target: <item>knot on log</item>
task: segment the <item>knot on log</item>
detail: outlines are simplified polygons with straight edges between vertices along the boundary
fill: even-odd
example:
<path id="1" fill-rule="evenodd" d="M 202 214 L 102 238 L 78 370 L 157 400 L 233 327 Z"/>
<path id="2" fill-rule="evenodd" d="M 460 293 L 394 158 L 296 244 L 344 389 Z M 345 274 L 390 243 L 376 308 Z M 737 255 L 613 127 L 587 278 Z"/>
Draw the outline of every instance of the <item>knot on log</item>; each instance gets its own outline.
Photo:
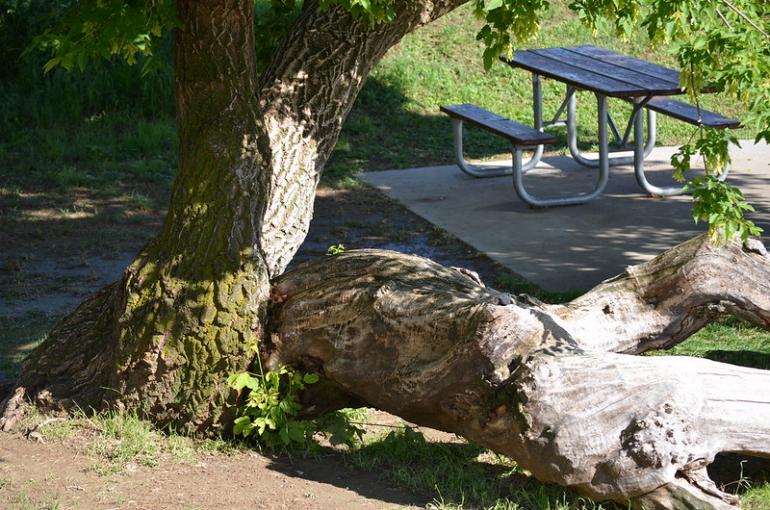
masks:
<path id="1" fill-rule="evenodd" d="M 683 466 L 691 463 L 694 459 L 691 447 L 701 442 L 696 431 L 690 426 L 685 418 L 680 416 L 673 404 L 667 402 L 663 404 L 659 410 L 650 413 L 642 418 L 633 420 L 627 429 L 622 432 L 621 439 L 623 449 L 636 463 L 639 467 L 662 468 L 668 465 L 678 465 Z"/>

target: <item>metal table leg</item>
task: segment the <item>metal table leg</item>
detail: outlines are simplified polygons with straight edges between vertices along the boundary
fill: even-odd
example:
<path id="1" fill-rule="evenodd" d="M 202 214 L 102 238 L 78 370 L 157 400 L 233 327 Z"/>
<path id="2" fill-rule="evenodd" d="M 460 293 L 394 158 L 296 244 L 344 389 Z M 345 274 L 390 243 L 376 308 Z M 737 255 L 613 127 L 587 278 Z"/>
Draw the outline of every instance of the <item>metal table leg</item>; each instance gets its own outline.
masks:
<path id="1" fill-rule="evenodd" d="M 576 97 L 575 90 L 572 86 L 567 86 L 567 96 L 568 100 L 567 117 L 568 146 L 573 159 L 580 164 L 587 167 L 598 167 L 600 163 L 595 159 L 591 159 L 583 156 L 577 146 L 577 130 Z M 643 153 L 645 158 L 649 156 L 655 146 L 656 138 L 656 115 L 654 111 L 646 109 L 647 115 L 647 141 Z M 636 160 L 635 156 L 619 156 L 609 158 L 609 165 L 614 166 L 630 164 Z"/>
<path id="2" fill-rule="evenodd" d="M 653 185 L 647 180 L 644 167 L 644 161 L 645 157 L 643 145 L 643 117 L 638 109 L 635 114 L 634 123 L 634 168 L 636 179 L 641 188 L 651 195 L 656 196 L 672 196 L 682 194 L 684 191 L 683 186 L 660 187 Z M 642 102 L 645 98 L 633 98 L 635 106 Z"/>
<path id="3" fill-rule="evenodd" d="M 465 160 L 463 146 L 463 123 L 461 119 L 452 118 L 452 124 L 453 140 L 456 164 L 467 175 L 478 178 L 496 177 L 508 175 L 512 174 L 512 168 L 510 165 L 498 166 L 492 166 L 474 165 L 469 163 Z"/>
<path id="4" fill-rule="evenodd" d="M 539 198 L 532 195 L 526 191 L 523 181 L 522 148 L 513 147 L 513 185 L 516 192 L 521 199 L 528 204 L 535 207 L 544 207 L 580 204 L 591 201 L 603 192 L 607 184 L 609 175 L 608 142 L 608 122 L 607 97 L 596 93 L 598 105 L 599 156 L 598 164 L 599 172 L 594 190 L 590 193 L 563 197 L 547 197 Z"/>
<path id="5" fill-rule="evenodd" d="M 542 112 L 543 108 L 542 103 L 542 88 L 540 75 L 532 74 L 533 104 L 533 124 L 534 128 L 543 133 L 543 119 Z M 522 165 L 522 171 L 525 172 L 537 166 L 541 160 L 544 150 L 544 145 L 537 145 L 532 156 L 527 162 Z"/>
<path id="6" fill-rule="evenodd" d="M 636 179 L 642 189 L 651 195 L 663 197 L 683 194 L 685 191 L 683 186 L 659 187 L 650 183 L 647 179 L 644 166 L 644 160 L 647 154 L 644 154 L 642 138 L 643 124 L 641 115 L 637 114 L 634 120 L 634 168 Z M 728 176 L 730 169 L 729 164 L 719 177 L 719 181 L 724 181 Z M 634 103 L 637 104 L 643 101 L 643 98 L 634 98 Z"/>

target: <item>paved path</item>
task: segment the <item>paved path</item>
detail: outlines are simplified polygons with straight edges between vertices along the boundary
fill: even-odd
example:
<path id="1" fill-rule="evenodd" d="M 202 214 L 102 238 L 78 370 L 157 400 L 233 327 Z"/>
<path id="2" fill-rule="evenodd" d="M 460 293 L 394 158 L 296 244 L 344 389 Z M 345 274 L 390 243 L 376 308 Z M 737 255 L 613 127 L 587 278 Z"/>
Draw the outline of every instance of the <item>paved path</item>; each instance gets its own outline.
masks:
<path id="1" fill-rule="evenodd" d="M 586 289 L 622 271 L 626 266 L 639 263 L 705 230 L 703 225 L 694 225 L 690 215 L 690 198 L 686 196 L 658 199 L 644 195 L 636 183 L 630 166 L 612 168 L 609 183 L 604 195 L 589 204 L 545 209 L 532 209 L 518 199 L 512 188 L 510 177 L 475 179 L 465 176 L 455 165 L 364 173 L 361 179 L 381 190 L 427 220 L 443 228 L 517 273 L 550 290 Z M 770 235 L 770 146 L 742 142 L 743 148 L 733 150 L 733 169 L 729 182 L 740 186 L 757 211 L 750 219 L 766 230 L 763 239 Z M 552 194 L 557 190 L 592 189 L 597 171 L 578 166 L 568 157 L 548 157 L 524 179 L 531 191 Z M 648 178 L 653 184 L 664 185 L 670 183 L 670 157 L 675 148 L 656 148 L 648 160 Z"/>

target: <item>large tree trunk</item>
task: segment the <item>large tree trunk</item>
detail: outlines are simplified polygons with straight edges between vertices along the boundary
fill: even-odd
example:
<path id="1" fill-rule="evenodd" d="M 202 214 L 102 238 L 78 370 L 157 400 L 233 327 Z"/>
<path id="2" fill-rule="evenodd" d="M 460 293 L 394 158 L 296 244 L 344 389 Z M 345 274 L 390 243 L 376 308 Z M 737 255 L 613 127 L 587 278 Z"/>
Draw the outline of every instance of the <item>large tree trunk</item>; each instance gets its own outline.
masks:
<path id="1" fill-rule="evenodd" d="M 207 431 L 228 423 L 226 376 L 246 368 L 253 359 L 253 347 L 263 339 L 270 279 L 283 271 L 305 237 L 312 214 L 313 199 L 321 171 L 366 75 L 385 52 L 406 34 L 461 4 L 466 0 L 397 1 L 395 21 L 375 26 L 338 8 L 322 11 L 317 0 L 309 0 L 263 76 L 255 74 L 253 0 L 176 0 L 180 26 L 176 33 L 175 65 L 179 163 L 169 211 L 162 233 L 145 247 L 120 280 L 94 294 L 53 329 L 45 342 L 26 359 L 19 382 L 28 398 L 46 407 L 130 408 L 176 430 Z M 11 420 L 0 420 L 0 427 L 9 427 Z"/>
<path id="2" fill-rule="evenodd" d="M 570 486 L 592 497 L 633 503 L 636 508 L 728 509 L 737 506 L 737 499 L 715 489 L 704 469 L 722 451 L 770 458 L 770 372 L 732 366 L 694 358 L 631 355 L 680 342 L 704 325 L 729 311 L 766 328 L 770 319 L 770 260 L 757 243 L 753 252 L 737 243 L 715 249 L 704 236 L 679 246 L 642 266 L 632 267 L 567 305 L 546 305 L 525 296 L 512 298 L 487 288 L 457 269 L 447 269 L 420 257 L 380 251 L 353 252 L 302 267 L 278 279 L 273 288 L 272 332 L 268 366 L 287 364 L 324 375 L 343 396 L 388 411 L 420 424 L 453 432 L 515 459 L 541 480 Z"/>

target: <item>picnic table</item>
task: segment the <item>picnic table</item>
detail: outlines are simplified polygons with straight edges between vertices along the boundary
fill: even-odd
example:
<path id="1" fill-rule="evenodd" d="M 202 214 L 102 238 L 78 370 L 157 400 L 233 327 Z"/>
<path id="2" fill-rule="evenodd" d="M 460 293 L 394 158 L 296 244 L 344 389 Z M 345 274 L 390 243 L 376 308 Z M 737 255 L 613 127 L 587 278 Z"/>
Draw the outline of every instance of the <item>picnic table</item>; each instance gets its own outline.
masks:
<path id="1" fill-rule="evenodd" d="M 457 163 L 463 171 L 475 177 L 487 177 L 513 174 L 515 190 L 524 201 L 534 206 L 570 205 L 588 202 L 602 193 L 608 181 L 610 166 L 633 163 L 636 179 L 643 190 L 654 196 L 668 196 L 683 193 L 683 187 L 660 187 L 648 182 L 643 162 L 655 146 L 656 112 L 688 123 L 718 128 L 740 128 L 740 121 L 670 98 L 687 92 L 681 87 L 679 72 L 660 65 L 595 46 L 586 45 L 517 51 L 511 59 L 500 57 L 510 66 L 527 70 L 532 74 L 534 128 L 525 126 L 471 104 L 445 106 L 440 109 L 452 117 Z M 537 165 L 542 157 L 544 144 L 555 143 L 556 139 L 545 134 L 544 127 L 566 125 L 569 150 L 575 161 L 584 166 L 599 168 L 597 180 L 593 191 L 572 196 L 543 198 L 533 197 L 524 187 L 523 174 Z M 469 122 L 510 140 L 513 146 L 513 165 L 507 168 L 475 166 L 465 162 L 462 145 L 462 122 Z M 598 159 L 588 159 L 577 148 L 576 94 L 578 90 L 594 92 L 598 106 Z M 542 77 L 559 81 L 566 85 L 565 98 L 551 121 L 543 122 Z M 634 107 L 622 135 L 609 114 L 607 103 L 608 98 L 617 98 L 630 102 Z M 622 150 L 629 150 L 629 138 L 633 132 L 632 156 L 610 156 L 609 130 Z M 526 163 L 522 162 L 522 150 L 533 147 L 533 155 Z M 646 112 L 646 143 L 644 125 L 643 108 Z M 567 119 L 561 119 L 566 110 Z"/>

